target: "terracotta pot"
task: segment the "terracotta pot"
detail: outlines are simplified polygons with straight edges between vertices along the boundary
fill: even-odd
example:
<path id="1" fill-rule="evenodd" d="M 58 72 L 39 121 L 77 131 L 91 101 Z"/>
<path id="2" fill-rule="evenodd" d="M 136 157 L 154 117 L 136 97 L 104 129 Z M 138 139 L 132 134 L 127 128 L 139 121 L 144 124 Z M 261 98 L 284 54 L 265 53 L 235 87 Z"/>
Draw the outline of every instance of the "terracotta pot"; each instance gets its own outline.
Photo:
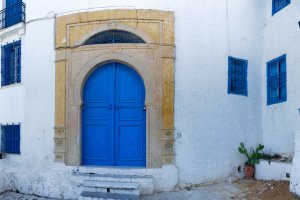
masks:
<path id="1" fill-rule="evenodd" d="M 245 165 L 244 171 L 247 179 L 253 179 L 254 178 L 254 174 L 255 170 L 254 166 L 250 165 Z"/>

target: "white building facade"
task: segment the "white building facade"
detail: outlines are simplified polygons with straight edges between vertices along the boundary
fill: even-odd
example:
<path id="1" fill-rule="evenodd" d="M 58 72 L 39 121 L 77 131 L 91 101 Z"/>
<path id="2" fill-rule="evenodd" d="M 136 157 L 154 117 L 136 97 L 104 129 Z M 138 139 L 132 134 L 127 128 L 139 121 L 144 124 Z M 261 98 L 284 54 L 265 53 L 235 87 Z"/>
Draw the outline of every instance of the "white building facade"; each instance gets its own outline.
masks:
<path id="1" fill-rule="evenodd" d="M 6 17 L 2 14 L 2 28 L 0 32 L 2 63 L 0 98 L 0 123 L 2 127 L 2 158 L 0 162 L 0 191 L 12 190 L 49 197 L 71 199 L 78 198 L 82 190 L 81 184 L 90 174 L 125 176 L 138 176 L 142 194 L 148 194 L 154 191 L 169 191 L 179 187 L 224 181 L 230 176 L 243 176 L 237 169 L 245 163 L 244 156 L 238 154 L 237 148 L 242 141 L 249 147 L 264 144 L 268 153 L 275 153 L 294 157 L 296 131 L 300 129 L 299 121 L 300 93 L 297 89 L 300 82 L 298 67 L 300 60 L 300 30 L 298 24 L 300 20 L 300 0 L 282 0 L 276 4 L 275 0 L 241 0 L 161 1 L 154 0 L 140 1 L 53 0 L 49 1 L 22 1 L 15 1 L 13 5 L 22 4 L 24 9 L 6 11 Z M 112 96 L 113 107 L 109 111 L 111 102 L 104 106 L 108 113 L 113 113 L 112 122 L 108 120 L 107 137 L 113 136 L 112 144 L 93 137 L 88 125 L 96 123 L 94 118 L 86 123 L 83 113 L 101 115 L 101 106 L 95 106 L 95 100 L 104 97 L 112 83 L 115 84 Z M 272 74 L 267 70 L 272 62 L 278 58 L 285 58 L 276 70 L 279 84 L 274 86 L 279 95 L 274 97 L 270 88 Z M 98 38 L 104 33 L 111 34 L 111 31 L 120 31 L 126 35 L 128 42 L 104 42 Z M 6 147 L 16 151 L 7 153 L 3 147 L 10 144 L 3 135 L 9 129 L 17 134 L 9 140 L 20 146 Z M 132 93 L 123 109 L 134 105 L 137 112 L 128 111 L 122 121 L 122 98 Z M 130 125 L 141 129 L 130 129 L 127 143 L 122 143 L 121 136 Z M 105 92 L 101 95 L 90 95 L 89 91 L 98 86 Z M 123 121 L 138 123 L 133 113 L 142 118 L 141 125 L 131 124 L 121 125 Z M 237 78 L 239 72 L 231 66 L 244 66 L 241 79 Z M 104 79 L 111 76 L 100 71 L 115 69 L 113 79 Z M 109 151 L 107 161 L 99 161 L 103 151 Z M 140 162 L 131 161 L 138 149 Z M 140 86 L 125 85 L 131 81 L 136 84 L 140 77 Z M 2 9 L 10 10 L 7 2 L 3 0 Z M 7 73 L 7 66 L 17 66 Z M 90 159 L 86 152 L 98 158 Z M 10 15 L 14 16 L 12 22 L 7 19 Z M 128 39 L 136 36 L 140 41 Z M 107 80 L 92 84 L 94 80 Z M 99 149 L 94 145 L 101 142 Z M 133 101 L 136 94 L 139 101 Z M 9 44 L 16 44 L 12 49 Z M 97 39 L 88 43 L 93 37 Z"/>

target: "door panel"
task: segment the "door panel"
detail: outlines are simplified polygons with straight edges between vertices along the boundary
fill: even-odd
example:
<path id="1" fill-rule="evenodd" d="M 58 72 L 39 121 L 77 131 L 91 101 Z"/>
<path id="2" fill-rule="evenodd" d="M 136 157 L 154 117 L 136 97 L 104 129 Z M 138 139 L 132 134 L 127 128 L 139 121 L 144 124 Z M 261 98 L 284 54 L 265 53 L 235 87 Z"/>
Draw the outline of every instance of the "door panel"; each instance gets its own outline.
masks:
<path id="1" fill-rule="evenodd" d="M 119 149 L 119 163 L 125 162 L 130 162 L 141 161 L 143 158 L 143 150 L 142 145 L 143 141 L 142 130 L 143 129 L 142 125 L 119 125 L 119 134 L 120 132 L 119 141 L 120 146 Z"/>
<path id="2" fill-rule="evenodd" d="M 114 146 L 113 111 L 111 108 L 114 92 L 113 72 L 111 64 L 103 67 L 96 69 L 90 76 L 86 82 L 84 87 L 83 94 L 83 101 L 84 101 L 82 113 L 82 160 L 82 165 L 98 165 L 109 166 L 114 164 L 113 156 L 114 155 L 113 148 Z"/>
<path id="3" fill-rule="evenodd" d="M 143 82 L 140 76 L 132 69 L 125 66 L 121 64 L 117 64 L 116 71 L 116 96 L 115 98 L 117 110 L 116 111 L 116 128 L 118 133 L 116 143 L 117 147 L 116 160 L 117 165 L 122 166 L 145 166 L 146 162 L 145 155 L 145 117 L 144 112 L 145 91 Z"/>
<path id="4" fill-rule="evenodd" d="M 100 160 L 104 161 L 109 160 L 109 144 L 108 146 L 109 141 L 108 134 L 107 135 L 108 129 L 108 125 L 106 124 L 102 124 L 104 125 L 86 125 L 86 137 L 85 144 L 86 146 L 90 146 L 90 148 L 86 148 L 85 157 L 88 160 Z M 97 147 L 101 146 L 102 151 L 99 151 Z"/>

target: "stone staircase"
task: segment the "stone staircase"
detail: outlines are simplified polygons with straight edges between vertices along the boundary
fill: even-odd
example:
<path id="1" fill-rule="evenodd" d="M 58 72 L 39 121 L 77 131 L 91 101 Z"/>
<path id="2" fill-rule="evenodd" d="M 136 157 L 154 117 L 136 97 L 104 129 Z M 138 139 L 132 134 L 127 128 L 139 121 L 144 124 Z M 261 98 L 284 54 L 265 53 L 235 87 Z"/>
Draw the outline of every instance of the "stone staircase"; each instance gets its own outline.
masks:
<path id="1" fill-rule="evenodd" d="M 154 192 L 153 181 L 153 177 L 145 175 L 145 176 L 134 175 L 112 174 L 100 174 L 88 173 L 74 172 L 73 175 L 78 176 L 83 178 L 83 180 L 79 186 L 82 192 L 79 197 L 79 200 L 138 200 L 141 194 L 151 194 Z"/>

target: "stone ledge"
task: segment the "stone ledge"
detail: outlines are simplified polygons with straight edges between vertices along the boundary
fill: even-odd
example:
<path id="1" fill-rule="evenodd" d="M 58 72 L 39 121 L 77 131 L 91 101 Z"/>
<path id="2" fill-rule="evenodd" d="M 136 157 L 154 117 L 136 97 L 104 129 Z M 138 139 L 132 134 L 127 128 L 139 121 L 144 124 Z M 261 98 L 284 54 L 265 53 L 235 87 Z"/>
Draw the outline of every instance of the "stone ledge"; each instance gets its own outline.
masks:
<path id="1" fill-rule="evenodd" d="M 25 23 L 18 23 L 18 24 L 11 26 L 7 28 L 2 29 L 0 32 L 0 42 L 1 42 L 7 37 L 9 37 L 13 35 L 20 36 L 25 35 L 26 31 L 26 27 Z"/>
<path id="2" fill-rule="evenodd" d="M 255 170 L 255 178 L 259 180 L 274 180 L 278 181 L 283 180 L 289 180 L 289 177 L 287 177 L 291 172 L 292 163 L 290 161 L 289 163 L 283 162 L 276 162 L 270 161 L 270 162 L 266 160 L 261 160 L 259 164 L 256 165 Z"/>

